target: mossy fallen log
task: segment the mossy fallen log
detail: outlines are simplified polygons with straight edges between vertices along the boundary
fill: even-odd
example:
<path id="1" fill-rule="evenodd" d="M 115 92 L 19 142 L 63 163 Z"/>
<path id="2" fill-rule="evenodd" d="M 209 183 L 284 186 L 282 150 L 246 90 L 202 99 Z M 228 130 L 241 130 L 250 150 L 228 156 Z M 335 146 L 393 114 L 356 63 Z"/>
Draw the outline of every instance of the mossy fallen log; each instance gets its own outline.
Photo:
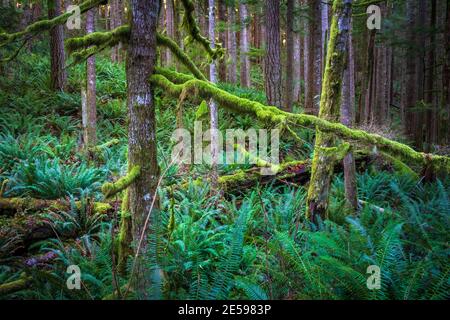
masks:
<path id="1" fill-rule="evenodd" d="M 70 202 L 61 199 L 57 200 L 50 200 L 30 198 L 21 198 L 17 197 L 13 198 L 6 198 L 0 197 L 0 215 L 8 215 L 13 214 L 19 211 L 21 212 L 30 211 L 34 212 L 46 209 L 69 210 L 70 208 Z M 104 214 L 113 209 L 110 203 L 98 202 L 93 202 L 93 211 L 96 213 Z M 79 209 L 82 204 L 80 201 L 76 201 L 75 204 Z"/>
<path id="2" fill-rule="evenodd" d="M 154 75 L 151 76 L 150 80 L 152 84 L 161 88 L 168 94 L 174 97 L 179 97 L 182 92 L 197 92 L 197 94 L 189 96 L 197 102 L 204 99 L 212 98 L 222 107 L 232 112 L 240 114 L 251 114 L 261 121 L 274 124 L 283 125 L 294 125 L 312 128 L 319 128 L 321 131 L 334 134 L 338 137 L 346 141 L 354 141 L 369 146 L 375 146 L 381 151 L 397 157 L 406 162 L 417 164 L 423 167 L 429 167 L 438 172 L 442 171 L 450 174 L 450 157 L 419 152 L 404 144 L 388 139 L 377 134 L 373 134 L 362 130 L 349 128 L 342 124 L 328 121 L 312 115 L 302 114 L 295 114 L 283 111 L 273 106 L 267 106 L 257 102 L 243 98 L 238 97 L 219 88 L 209 82 L 196 79 L 193 77 L 185 74 L 181 75 L 174 71 L 161 68 L 157 68 Z M 185 81 L 188 77 L 191 80 Z"/>

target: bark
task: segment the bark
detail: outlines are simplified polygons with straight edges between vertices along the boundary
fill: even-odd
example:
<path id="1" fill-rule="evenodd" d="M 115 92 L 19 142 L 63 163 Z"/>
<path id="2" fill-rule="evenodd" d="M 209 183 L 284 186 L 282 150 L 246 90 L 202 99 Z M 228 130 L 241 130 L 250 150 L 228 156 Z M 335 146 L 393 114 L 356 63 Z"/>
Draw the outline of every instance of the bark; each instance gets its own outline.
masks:
<path id="1" fill-rule="evenodd" d="M 320 2 L 321 18 L 321 53 L 320 57 L 321 61 L 321 78 L 323 75 L 325 64 L 325 58 L 327 46 L 327 42 L 329 37 L 329 21 L 328 16 L 329 12 L 328 7 L 328 3 L 322 1 Z"/>
<path id="2" fill-rule="evenodd" d="M 341 89 L 342 85 L 341 80 L 344 72 L 348 43 L 348 35 L 350 27 L 351 9 L 351 0 L 335 0 L 333 6 L 333 16 L 330 31 L 330 38 L 327 53 L 327 61 L 326 65 L 320 107 L 319 118 L 334 122 L 339 121 L 341 97 Z M 334 165 L 333 164 L 336 160 L 336 152 L 331 150 L 335 145 L 335 140 L 334 135 L 325 133 L 316 128 L 316 138 L 311 173 L 311 178 L 308 190 L 306 213 L 307 217 L 314 223 L 316 223 L 327 218 L 329 192 Z"/>
<path id="3" fill-rule="evenodd" d="M 96 129 L 96 61 L 95 54 L 87 59 L 86 64 L 86 103 L 82 104 L 85 108 L 82 110 L 83 120 L 82 118 L 83 128 L 83 142 L 85 151 L 88 152 L 90 148 L 94 147 L 97 144 Z M 95 30 L 95 18 L 96 10 L 91 8 L 86 14 L 86 33 L 91 35 Z"/>
<path id="4" fill-rule="evenodd" d="M 234 1 L 232 1 L 228 8 L 228 55 L 227 71 L 228 71 L 227 77 L 227 81 L 234 84 L 237 82 L 237 72 L 236 68 L 237 54 L 236 33 L 235 22 L 236 24 L 235 17 L 235 8 Z"/>
<path id="5" fill-rule="evenodd" d="M 127 100 L 129 124 L 128 133 L 128 158 L 129 168 L 140 166 L 140 175 L 133 182 L 128 189 L 128 197 L 132 228 L 132 235 L 136 256 L 133 286 L 139 298 L 147 298 L 150 278 L 150 271 L 149 266 L 144 257 L 147 253 L 147 239 L 149 234 L 148 215 L 155 214 L 158 204 L 156 190 L 159 177 L 159 169 L 157 159 L 156 128 L 155 110 L 153 90 L 147 79 L 153 74 L 157 55 L 156 42 L 156 35 L 160 0 L 130 0 L 130 28 L 131 32 L 128 47 L 126 72 L 127 78 Z M 152 214 L 151 209 L 155 210 Z"/>
<path id="6" fill-rule="evenodd" d="M 218 183 L 218 173 L 219 151 L 218 121 L 218 109 L 215 101 L 212 98 L 209 103 L 210 117 L 210 129 L 211 137 L 210 135 L 211 145 L 211 167 L 212 165 L 211 175 L 212 191 L 215 192 L 217 191 Z M 209 39 L 211 43 L 211 48 L 215 49 L 215 0 L 208 0 L 208 19 L 209 23 L 208 28 Z M 214 60 L 210 65 L 210 82 L 217 83 L 216 65 Z"/>
<path id="7" fill-rule="evenodd" d="M 294 57 L 294 43 L 295 39 L 294 28 L 294 0 L 287 0 L 286 23 L 286 70 L 285 83 L 284 90 L 285 88 L 284 99 L 284 109 L 287 111 L 292 112 L 294 96 Z"/>
<path id="8" fill-rule="evenodd" d="M 265 4 L 266 12 L 265 16 L 266 24 L 266 50 L 264 68 L 265 84 L 265 88 L 268 104 L 280 108 L 282 107 L 281 72 L 281 64 L 280 29 L 280 0 L 266 0 Z"/>
<path id="9" fill-rule="evenodd" d="M 249 18 L 247 4 L 241 3 L 239 7 L 240 19 L 241 26 L 240 37 L 240 82 L 242 87 L 247 88 L 251 86 L 250 71 L 250 59 L 248 54 L 249 50 Z"/>
<path id="10" fill-rule="evenodd" d="M 58 24 L 50 29 L 50 51 L 51 63 L 50 86 L 53 90 L 58 91 L 64 91 L 66 85 L 67 79 L 65 68 L 65 61 L 64 38 L 64 29 L 63 25 Z M 48 18 L 51 19 L 61 14 L 61 0 L 48 0 Z"/>

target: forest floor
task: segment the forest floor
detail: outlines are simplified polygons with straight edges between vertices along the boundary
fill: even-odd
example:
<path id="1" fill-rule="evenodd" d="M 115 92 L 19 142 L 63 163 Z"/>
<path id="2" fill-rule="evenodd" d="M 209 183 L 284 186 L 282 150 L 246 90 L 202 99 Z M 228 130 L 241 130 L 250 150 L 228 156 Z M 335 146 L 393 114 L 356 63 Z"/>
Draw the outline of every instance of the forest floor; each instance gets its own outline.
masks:
<path id="1" fill-rule="evenodd" d="M 176 101 L 156 91 L 158 158 L 164 177 L 159 193 L 161 207 L 152 214 L 152 233 L 147 261 L 155 272 L 149 292 L 153 298 L 172 299 L 433 299 L 450 298 L 449 256 L 450 180 L 448 176 L 433 182 L 418 181 L 417 176 L 395 170 L 394 166 L 377 156 L 367 154 L 358 161 L 358 195 L 360 209 L 350 213 L 345 204 L 343 175 L 338 168 L 333 181 L 329 219 L 316 226 L 304 219 L 308 172 L 299 171 L 288 179 L 241 180 L 221 194 L 211 194 L 210 185 L 193 180 L 208 176 L 209 166 L 193 165 L 187 175 L 171 164 L 171 135 L 176 128 Z M 127 170 L 126 88 L 124 66 L 99 57 L 97 65 L 97 105 L 99 145 L 117 139 L 118 143 L 98 148 L 94 161 L 89 161 L 80 149 L 81 120 L 79 88 L 85 72 L 82 65 L 71 68 L 68 92 L 56 93 L 47 90 L 49 61 L 39 55 L 31 54 L 11 64 L 0 79 L 0 128 L 0 181 L 2 185 L 0 197 L 0 298 L 63 299 L 103 299 L 128 282 L 127 276 L 118 274 L 114 267 L 114 247 L 118 237 L 120 195 L 109 201 L 110 206 L 98 211 L 92 202 L 106 202 L 100 190 L 103 182 L 118 180 Z M 279 149 L 283 161 L 311 159 L 315 131 L 301 128 L 296 133 L 304 143 L 282 136 Z M 236 116 L 221 109 L 219 116 L 221 129 L 258 127 L 251 116 Z M 253 89 L 243 89 L 227 84 L 219 84 L 222 88 L 239 96 L 265 102 L 264 93 Z M 67 289 L 68 266 L 79 265 L 82 283 L 80 291 Z M 192 132 L 198 106 L 185 102 L 183 119 L 185 128 Z M 240 170 L 250 169 L 253 165 L 219 165 L 220 175 L 230 175 Z M 380 267 L 380 287 L 371 287 L 370 266 Z M 41 207 L 35 199 L 46 201 Z"/>

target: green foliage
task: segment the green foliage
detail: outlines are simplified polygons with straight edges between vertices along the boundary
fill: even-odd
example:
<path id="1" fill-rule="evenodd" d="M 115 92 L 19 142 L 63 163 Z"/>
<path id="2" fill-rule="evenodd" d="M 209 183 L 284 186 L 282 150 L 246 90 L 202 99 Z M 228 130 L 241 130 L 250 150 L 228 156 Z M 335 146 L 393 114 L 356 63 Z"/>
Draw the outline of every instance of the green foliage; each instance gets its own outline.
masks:
<path id="1" fill-rule="evenodd" d="M 68 165 L 61 164 L 59 159 L 50 160 L 50 159 L 37 158 L 33 161 L 27 162 L 22 162 L 17 165 L 9 178 L 9 189 L 5 192 L 5 196 L 30 196 L 45 199 L 56 199 L 70 195 L 79 196 L 84 192 L 94 195 L 99 189 L 101 182 L 104 178 L 104 174 L 101 170 L 93 168 L 89 168 L 85 163 Z"/>

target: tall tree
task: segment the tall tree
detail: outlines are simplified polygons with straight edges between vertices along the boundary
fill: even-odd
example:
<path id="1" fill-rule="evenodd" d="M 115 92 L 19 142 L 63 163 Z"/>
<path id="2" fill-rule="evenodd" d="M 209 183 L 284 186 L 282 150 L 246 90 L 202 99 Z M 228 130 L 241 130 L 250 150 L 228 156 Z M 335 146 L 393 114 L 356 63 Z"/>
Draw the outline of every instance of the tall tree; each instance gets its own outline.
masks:
<path id="1" fill-rule="evenodd" d="M 300 102 L 302 92 L 301 87 L 302 71 L 303 67 L 302 62 L 302 42 L 301 29 L 300 25 L 301 25 L 299 17 L 299 6 L 301 1 L 297 0 L 294 4 L 296 17 L 294 27 L 295 31 L 294 36 L 293 61 L 293 98 L 294 102 Z"/>
<path id="2" fill-rule="evenodd" d="M 241 86 L 245 88 L 250 87 L 251 83 L 250 74 L 250 69 L 249 46 L 249 32 L 248 28 L 249 22 L 249 16 L 248 11 L 247 4 L 241 1 L 239 8 L 241 26 L 240 37 L 240 80 Z"/>
<path id="3" fill-rule="evenodd" d="M 121 0 L 111 0 L 110 5 L 110 29 L 112 30 L 122 25 L 123 24 L 122 20 L 123 12 L 123 1 Z M 111 49 L 111 60 L 114 62 L 120 62 L 122 59 L 121 54 L 122 44 L 120 43 L 112 48 Z"/>
<path id="4" fill-rule="evenodd" d="M 235 0 L 231 0 L 228 9 L 228 42 L 227 46 L 228 52 L 228 64 L 227 68 L 228 72 L 227 77 L 227 81 L 231 83 L 237 83 L 237 71 L 236 67 L 237 55 L 236 32 L 236 28 L 235 26 L 236 22 L 235 11 L 236 10 L 235 5 Z"/>
<path id="5" fill-rule="evenodd" d="M 50 85 L 53 90 L 63 91 L 66 85 L 67 77 L 65 69 L 65 60 L 64 37 L 63 25 L 58 24 L 50 29 L 50 48 L 51 66 Z M 47 4 L 48 6 L 48 18 L 51 19 L 61 14 L 61 0 L 48 0 Z"/>
<path id="6" fill-rule="evenodd" d="M 83 141 L 86 152 L 91 147 L 95 145 L 97 140 L 96 133 L 96 63 L 95 55 L 93 55 L 87 59 L 86 64 L 86 100 L 83 106 L 85 107 L 82 111 L 84 138 Z M 95 22 L 96 8 L 89 10 L 86 14 L 86 33 L 89 34 L 95 32 Z"/>
<path id="7" fill-rule="evenodd" d="M 306 84 L 305 92 L 306 90 L 305 103 L 305 111 L 309 113 L 318 113 L 315 107 L 314 98 L 320 94 L 322 71 L 322 61 L 321 56 L 322 52 L 321 37 L 321 16 L 320 1 L 314 0 L 307 0 L 308 8 L 308 13 L 307 32 L 305 49 L 307 50 L 305 65 L 307 66 Z"/>
<path id="8" fill-rule="evenodd" d="M 352 127 L 354 122 L 355 98 L 355 68 L 354 64 L 352 36 L 350 31 L 348 39 L 348 56 L 343 76 L 342 85 L 342 100 L 340 112 L 341 116 L 341 122 L 348 127 Z M 357 186 L 356 175 L 355 160 L 352 152 L 350 151 L 345 156 L 343 161 L 344 171 L 344 183 L 347 206 L 356 211 L 358 205 L 357 198 Z"/>
<path id="9" fill-rule="evenodd" d="M 292 106 L 294 98 L 294 59 L 294 44 L 295 39 L 294 26 L 294 19 L 295 15 L 294 10 L 294 0 L 287 0 L 286 17 L 286 64 L 285 83 L 284 90 L 285 88 L 284 99 L 284 108 L 288 111 L 292 111 Z"/>
<path id="10" fill-rule="evenodd" d="M 212 189 L 216 192 L 218 185 L 218 174 L 219 148 L 218 116 L 218 111 L 216 103 L 212 98 L 209 103 L 210 119 L 211 161 L 212 166 L 211 175 Z M 208 28 L 209 39 L 211 44 L 211 48 L 215 48 L 215 0 L 208 0 L 208 19 L 209 23 Z M 212 61 L 210 65 L 210 80 L 213 84 L 217 82 L 216 62 Z"/>
<path id="11" fill-rule="evenodd" d="M 129 122 L 128 127 L 128 164 L 130 168 L 139 167 L 141 172 L 128 189 L 128 199 L 132 223 L 132 237 L 136 252 L 136 258 L 134 287 L 139 298 L 147 298 L 151 277 L 149 267 L 144 257 L 148 250 L 146 241 L 149 233 L 147 217 L 151 212 L 152 204 L 154 209 L 158 206 L 156 190 L 159 177 L 159 168 L 157 160 L 156 128 L 155 109 L 153 90 L 147 79 L 153 74 L 157 55 L 156 44 L 156 33 L 160 0 L 129 0 L 130 24 L 130 36 L 128 46 L 126 69 L 127 83 L 127 101 Z"/>
<path id="12" fill-rule="evenodd" d="M 328 44 L 326 60 L 326 65 L 322 87 L 322 93 L 320 103 L 319 117 L 333 122 L 339 122 L 340 111 L 342 78 L 345 67 L 348 43 L 348 35 L 350 27 L 351 9 L 352 0 L 334 0 L 333 7 L 333 14 L 330 32 L 330 39 Z M 321 219 L 327 219 L 329 193 L 334 164 L 338 159 L 340 152 L 339 147 L 335 146 L 335 138 L 332 134 L 323 132 L 316 127 L 316 138 L 311 171 L 311 177 L 308 191 L 306 212 L 307 216 L 312 222 L 316 223 Z"/>
<path id="13" fill-rule="evenodd" d="M 226 12 L 227 10 L 226 5 L 226 1 L 224 0 L 218 0 L 218 15 L 219 27 L 218 25 L 219 33 L 219 42 L 224 48 L 226 45 L 227 38 L 226 27 L 225 29 L 226 23 Z M 225 59 L 221 59 L 218 63 L 218 71 L 219 79 L 222 83 L 226 81 L 226 66 Z"/>
<path id="14" fill-rule="evenodd" d="M 165 4 L 165 8 L 166 28 L 167 36 L 171 38 L 171 39 L 175 39 L 175 22 L 174 13 L 175 15 L 174 8 L 174 0 L 166 0 Z M 172 53 L 168 48 L 166 51 L 166 62 L 168 66 L 171 66 L 173 63 Z"/>
<path id="15" fill-rule="evenodd" d="M 281 58 L 280 35 L 280 0 L 265 0 L 265 19 L 266 23 L 265 38 L 266 49 L 264 66 L 265 86 L 265 91 L 269 105 L 273 105 L 282 108 L 281 71 Z"/>

